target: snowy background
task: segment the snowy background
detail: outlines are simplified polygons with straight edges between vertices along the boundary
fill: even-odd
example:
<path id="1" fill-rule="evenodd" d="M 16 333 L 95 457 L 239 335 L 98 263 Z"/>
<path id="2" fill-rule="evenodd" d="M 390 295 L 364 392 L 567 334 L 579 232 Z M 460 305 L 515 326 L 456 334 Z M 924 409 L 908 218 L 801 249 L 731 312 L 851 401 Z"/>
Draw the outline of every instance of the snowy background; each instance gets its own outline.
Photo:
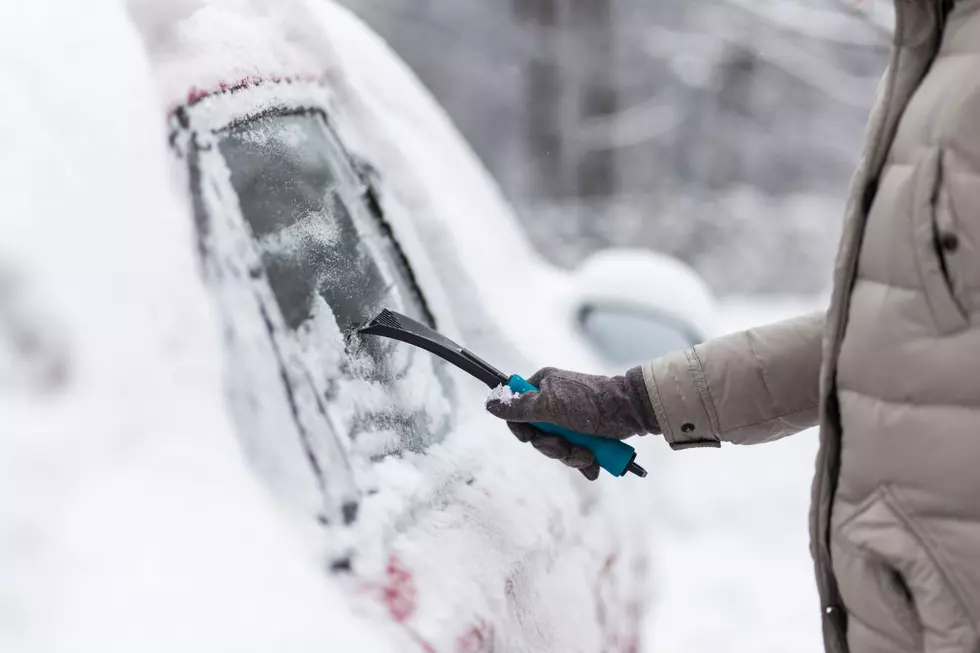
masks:
<path id="1" fill-rule="evenodd" d="M 483 0 L 342 0 L 383 35 L 436 95 L 500 183 L 542 252 L 560 265 L 573 266 L 585 253 L 609 244 L 640 244 L 673 253 L 695 266 L 719 293 L 814 293 L 824 289 L 837 236 L 842 199 L 856 158 L 873 90 L 886 63 L 892 12 L 889 0 L 517 0 L 490 2 Z"/>

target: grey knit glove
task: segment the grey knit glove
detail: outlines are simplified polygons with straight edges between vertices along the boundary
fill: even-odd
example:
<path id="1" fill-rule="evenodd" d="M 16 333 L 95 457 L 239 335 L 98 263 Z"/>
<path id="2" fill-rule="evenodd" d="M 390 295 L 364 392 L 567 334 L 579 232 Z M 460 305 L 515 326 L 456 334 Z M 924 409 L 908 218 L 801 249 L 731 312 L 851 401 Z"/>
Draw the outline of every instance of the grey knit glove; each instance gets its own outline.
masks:
<path id="1" fill-rule="evenodd" d="M 572 444 L 558 436 L 546 434 L 531 426 L 526 422 L 548 422 L 585 434 L 622 440 L 634 435 L 660 432 L 640 368 L 635 367 L 622 376 L 609 377 L 584 374 L 545 367 L 527 380 L 541 390 L 513 397 L 508 401 L 499 397 L 500 393 L 492 393 L 486 404 L 487 410 L 496 417 L 507 420 L 509 428 L 520 441 L 529 443 L 545 455 L 579 470 L 590 480 L 598 479 L 600 468 L 589 449 Z"/>

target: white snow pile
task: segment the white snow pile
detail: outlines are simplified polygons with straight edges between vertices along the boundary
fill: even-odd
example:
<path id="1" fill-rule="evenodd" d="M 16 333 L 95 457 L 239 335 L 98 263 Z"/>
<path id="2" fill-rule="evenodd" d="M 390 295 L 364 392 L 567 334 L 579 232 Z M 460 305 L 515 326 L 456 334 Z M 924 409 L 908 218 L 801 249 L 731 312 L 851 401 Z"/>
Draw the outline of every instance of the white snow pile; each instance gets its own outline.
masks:
<path id="1" fill-rule="evenodd" d="M 265 490 L 246 467 L 225 413 L 216 325 L 198 275 L 191 220 L 171 187 L 164 123 L 139 39 L 115 1 L 0 2 L 0 84 L 5 90 L 0 119 L 0 393 L 0 651 L 18 652 L 386 650 L 322 576 L 319 567 L 280 519 Z"/>
<path id="2" fill-rule="evenodd" d="M 509 386 L 501 384 L 499 385 L 490 392 L 487 398 L 487 402 L 495 401 L 509 406 L 518 395 L 512 391 L 512 390 Z"/>

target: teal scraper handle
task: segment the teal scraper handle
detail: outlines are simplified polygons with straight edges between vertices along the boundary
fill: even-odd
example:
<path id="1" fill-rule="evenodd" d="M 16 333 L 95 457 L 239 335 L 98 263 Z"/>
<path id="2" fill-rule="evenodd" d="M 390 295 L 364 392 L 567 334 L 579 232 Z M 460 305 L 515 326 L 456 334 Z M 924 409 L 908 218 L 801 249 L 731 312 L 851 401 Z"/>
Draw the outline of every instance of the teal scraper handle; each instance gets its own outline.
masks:
<path id="1" fill-rule="evenodd" d="M 641 476 L 645 476 L 646 472 L 634 462 L 636 456 L 635 449 L 623 441 L 579 433 L 550 423 L 540 423 L 534 422 L 533 426 L 544 432 L 559 436 L 572 443 L 586 448 L 592 452 L 595 459 L 601 467 L 614 476 L 619 477 L 624 476 L 633 467 L 642 472 Z M 515 393 L 519 395 L 539 389 L 519 375 L 514 375 L 509 378 L 507 385 Z"/>

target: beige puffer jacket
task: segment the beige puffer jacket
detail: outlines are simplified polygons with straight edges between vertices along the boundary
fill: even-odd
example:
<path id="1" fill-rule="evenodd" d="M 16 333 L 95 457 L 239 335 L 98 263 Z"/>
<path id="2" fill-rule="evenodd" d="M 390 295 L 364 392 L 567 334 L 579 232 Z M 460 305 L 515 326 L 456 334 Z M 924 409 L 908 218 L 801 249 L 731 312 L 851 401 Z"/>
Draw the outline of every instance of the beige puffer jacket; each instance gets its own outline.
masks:
<path id="1" fill-rule="evenodd" d="M 973 653 L 980 651 L 980 227 L 980 1 L 896 0 L 898 21 L 893 56 L 872 115 L 867 142 L 849 201 L 830 312 L 725 337 L 644 366 L 644 376 L 661 426 L 672 447 L 716 446 L 722 441 L 749 444 L 774 440 L 821 422 L 821 445 L 813 491 L 811 519 L 812 548 L 821 598 L 826 649 L 832 653 L 930 652 Z"/>

